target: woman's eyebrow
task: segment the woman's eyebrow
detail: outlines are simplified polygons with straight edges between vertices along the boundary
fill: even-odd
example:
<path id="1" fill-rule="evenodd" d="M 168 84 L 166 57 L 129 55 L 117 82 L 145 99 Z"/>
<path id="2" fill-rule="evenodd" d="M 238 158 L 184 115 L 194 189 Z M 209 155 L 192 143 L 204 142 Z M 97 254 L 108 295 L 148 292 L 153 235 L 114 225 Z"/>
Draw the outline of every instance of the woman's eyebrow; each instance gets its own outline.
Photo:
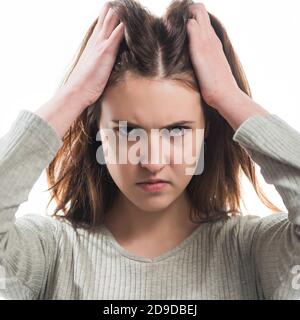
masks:
<path id="1" fill-rule="evenodd" d="M 195 121 L 184 120 L 180 120 L 182 121 L 175 122 L 167 125 L 159 129 L 174 127 L 176 126 L 180 126 L 182 125 L 195 123 Z M 127 126 L 131 127 L 144 129 L 143 127 L 137 124 L 132 123 L 127 121 L 127 125 Z M 121 121 L 125 121 L 127 120 L 111 120 L 111 122 L 118 123 Z"/>

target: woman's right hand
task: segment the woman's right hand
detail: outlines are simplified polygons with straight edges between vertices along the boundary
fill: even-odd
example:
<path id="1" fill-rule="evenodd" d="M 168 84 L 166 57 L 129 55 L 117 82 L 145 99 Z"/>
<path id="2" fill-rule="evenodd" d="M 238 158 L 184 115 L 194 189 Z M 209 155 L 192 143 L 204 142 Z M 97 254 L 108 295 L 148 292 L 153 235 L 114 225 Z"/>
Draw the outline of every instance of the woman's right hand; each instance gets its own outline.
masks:
<path id="1" fill-rule="evenodd" d="M 124 25 L 121 23 L 118 24 L 119 18 L 112 8 L 110 8 L 109 2 L 106 2 L 103 7 L 99 16 L 98 21 L 90 38 L 78 62 L 70 75 L 66 84 L 62 87 L 60 91 L 65 92 L 65 91 L 75 93 L 83 106 L 88 106 L 94 103 L 101 95 L 105 88 L 115 62 L 120 43 L 124 35 Z"/>
<path id="2" fill-rule="evenodd" d="M 35 113 L 53 127 L 60 138 L 64 136 L 74 120 L 89 106 L 93 104 L 102 94 L 106 86 L 116 59 L 120 43 L 124 35 L 124 25 L 118 23 L 119 19 L 107 1 L 103 7 L 99 16 L 97 23 L 89 40 L 68 80 L 50 100 L 39 108 Z"/>

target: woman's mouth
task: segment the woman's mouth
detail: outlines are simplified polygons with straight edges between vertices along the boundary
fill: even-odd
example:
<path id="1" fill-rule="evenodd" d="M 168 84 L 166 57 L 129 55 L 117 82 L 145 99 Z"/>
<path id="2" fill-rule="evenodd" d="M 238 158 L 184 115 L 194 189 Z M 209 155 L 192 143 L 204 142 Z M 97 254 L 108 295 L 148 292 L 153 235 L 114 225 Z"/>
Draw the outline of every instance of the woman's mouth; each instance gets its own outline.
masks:
<path id="1" fill-rule="evenodd" d="M 140 188 L 146 192 L 157 192 L 161 191 L 166 188 L 169 184 L 168 182 L 162 181 L 161 182 L 147 183 L 139 183 L 137 184 Z"/>

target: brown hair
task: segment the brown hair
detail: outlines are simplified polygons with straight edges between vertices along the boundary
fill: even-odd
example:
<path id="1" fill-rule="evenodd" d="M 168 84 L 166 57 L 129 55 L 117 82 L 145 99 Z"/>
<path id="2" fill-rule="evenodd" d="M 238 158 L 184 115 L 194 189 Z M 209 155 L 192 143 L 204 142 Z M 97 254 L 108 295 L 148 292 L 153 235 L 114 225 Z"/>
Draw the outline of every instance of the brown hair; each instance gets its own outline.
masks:
<path id="1" fill-rule="evenodd" d="M 120 45 L 116 61 L 107 84 L 106 88 L 124 80 L 125 73 L 129 72 L 136 76 L 173 80 L 199 91 L 197 80 L 189 57 L 188 40 L 186 24 L 189 17 L 188 7 L 194 1 L 184 0 L 178 0 L 172 1 L 162 18 L 157 17 L 148 12 L 139 2 L 131 0 L 110 1 L 111 6 L 116 12 L 126 27 L 125 36 Z M 50 164 L 47 169 L 47 177 L 52 196 L 48 204 L 55 198 L 57 205 L 53 216 L 60 217 L 59 210 L 63 211 L 63 218 L 69 220 L 75 227 L 92 228 L 102 223 L 104 215 L 109 211 L 119 190 L 110 175 L 106 166 L 98 163 L 95 156 L 100 143 L 95 140 L 97 132 L 101 108 L 101 96 L 95 103 L 87 108 L 73 123 L 63 138 L 63 144 Z M 281 211 L 269 201 L 262 191 L 258 183 L 255 171 L 255 164 L 245 149 L 233 140 L 234 131 L 221 115 L 202 99 L 202 103 L 206 124 L 211 124 L 205 126 L 206 133 L 204 160 L 205 168 L 202 174 L 193 176 L 186 190 L 191 202 L 193 210 L 202 221 L 211 221 L 241 214 L 240 207 L 241 194 L 240 177 L 241 169 L 252 184 L 259 198 L 266 206 L 274 211 Z M 222 43 L 223 49 L 239 88 L 251 97 L 251 92 L 241 64 L 230 41 L 225 29 L 221 23 L 213 14 L 209 13 L 211 24 Z M 80 47 L 79 52 L 71 69 L 61 85 L 65 84 L 77 63 L 97 23 L 97 18 L 89 29 Z"/>

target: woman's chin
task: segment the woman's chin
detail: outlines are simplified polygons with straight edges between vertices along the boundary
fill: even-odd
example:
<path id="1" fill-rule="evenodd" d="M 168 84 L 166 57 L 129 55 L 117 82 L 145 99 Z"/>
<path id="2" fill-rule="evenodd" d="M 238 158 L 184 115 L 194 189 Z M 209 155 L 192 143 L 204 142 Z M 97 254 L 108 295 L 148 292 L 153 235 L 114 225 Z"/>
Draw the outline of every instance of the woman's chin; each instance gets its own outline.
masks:
<path id="1" fill-rule="evenodd" d="M 134 202 L 137 207 L 143 211 L 150 212 L 156 212 L 164 210 L 170 205 L 172 201 L 168 201 L 165 199 L 155 199 L 151 198 L 153 199 L 147 199 L 143 201 L 140 201 L 143 199 L 139 199 L 139 201 L 136 201 Z"/>

